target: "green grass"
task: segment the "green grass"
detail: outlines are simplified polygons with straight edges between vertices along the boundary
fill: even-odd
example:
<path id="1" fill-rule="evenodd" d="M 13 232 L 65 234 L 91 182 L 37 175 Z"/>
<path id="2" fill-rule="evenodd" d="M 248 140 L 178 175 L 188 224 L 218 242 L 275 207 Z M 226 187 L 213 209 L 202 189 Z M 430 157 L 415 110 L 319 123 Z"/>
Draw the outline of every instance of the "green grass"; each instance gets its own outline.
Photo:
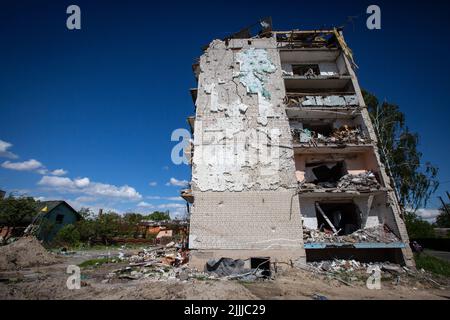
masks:
<path id="1" fill-rule="evenodd" d="M 81 268 L 94 267 L 109 263 L 113 263 L 117 262 L 117 259 L 104 257 L 106 258 L 100 258 L 87 260 L 83 262 L 78 265 Z"/>
<path id="2" fill-rule="evenodd" d="M 432 256 L 423 253 L 419 255 L 415 255 L 416 266 L 418 270 L 423 269 L 438 275 L 447 276 L 445 277 L 450 277 L 450 263 Z"/>

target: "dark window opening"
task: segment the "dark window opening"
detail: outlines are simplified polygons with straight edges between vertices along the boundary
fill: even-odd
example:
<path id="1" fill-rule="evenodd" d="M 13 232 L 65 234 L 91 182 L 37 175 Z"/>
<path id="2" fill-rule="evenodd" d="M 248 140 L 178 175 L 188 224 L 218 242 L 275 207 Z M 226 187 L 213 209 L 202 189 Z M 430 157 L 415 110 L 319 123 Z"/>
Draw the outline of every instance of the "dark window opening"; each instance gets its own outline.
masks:
<path id="1" fill-rule="evenodd" d="M 318 134 L 328 137 L 332 134 L 333 130 L 333 128 L 332 124 L 323 123 L 321 124 L 316 124 L 310 123 L 312 124 L 304 123 L 303 126 L 304 129 L 307 129 L 312 132 L 317 136 Z"/>
<path id="2" fill-rule="evenodd" d="M 294 75 L 301 76 L 316 76 L 320 75 L 320 72 L 319 65 L 315 64 L 303 64 L 299 65 L 292 65 L 292 70 Z"/>
<path id="3" fill-rule="evenodd" d="M 305 181 L 309 183 L 313 183 L 325 188 L 335 188 L 338 182 L 343 176 L 347 174 L 346 167 L 344 161 L 334 162 L 335 163 L 306 164 Z"/>
<path id="4" fill-rule="evenodd" d="M 58 224 L 62 224 L 62 223 L 64 219 L 64 215 L 60 214 L 59 213 L 56 217 L 56 223 Z"/>
<path id="5" fill-rule="evenodd" d="M 318 230 L 323 231 L 327 230 L 334 233 L 333 228 L 328 224 L 331 223 L 337 232 L 338 235 L 347 235 L 353 233 L 361 228 L 361 216 L 359 208 L 352 202 L 334 203 L 322 203 L 316 203 L 316 214 L 318 225 Z M 326 218 L 322 215 L 325 214 Z"/>

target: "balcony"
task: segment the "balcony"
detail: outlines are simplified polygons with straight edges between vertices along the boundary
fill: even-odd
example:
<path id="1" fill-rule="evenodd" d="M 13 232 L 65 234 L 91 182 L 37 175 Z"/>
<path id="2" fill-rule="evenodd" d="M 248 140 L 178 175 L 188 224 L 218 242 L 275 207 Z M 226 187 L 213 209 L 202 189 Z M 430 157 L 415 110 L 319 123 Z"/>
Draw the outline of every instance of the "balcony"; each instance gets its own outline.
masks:
<path id="1" fill-rule="evenodd" d="M 187 202 L 192 204 L 194 201 L 194 197 L 191 189 L 183 189 L 185 190 L 181 190 L 180 195 L 183 199 L 187 201 Z"/>
<path id="2" fill-rule="evenodd" d="M 360 127 L 351 127 L 347 125 L 337 128 L 333 128 L 330 124 L 326 124 L 311 126 L 304 126 L 301 129 L 291 126 L 291 131 L 293 139 L 294 148 L 306 149 L 309 148 L 319 149 L 334 148 L 358 147 L 371 146 L 371 140 L 363 131 Z M 314 150 L 313 152 L 318 152 L 318 150 Z M 305 154 L 308 150 L 304 150 Z"/>
<path id="3" fill-rule="evenodd" d="M 316 109 L 322 109 L 331 111 L 343 109 L 356 109 L 359 105 L 358 97 L 354 93 L 344 92 L 340 92 L 336 91 L 336 92 L 323 93 L 305 92 L 304 93 L 288 92 L 285 98 L 284 102 L 287 109 L 291 109 L 293 110 L 301 108 Z"/>

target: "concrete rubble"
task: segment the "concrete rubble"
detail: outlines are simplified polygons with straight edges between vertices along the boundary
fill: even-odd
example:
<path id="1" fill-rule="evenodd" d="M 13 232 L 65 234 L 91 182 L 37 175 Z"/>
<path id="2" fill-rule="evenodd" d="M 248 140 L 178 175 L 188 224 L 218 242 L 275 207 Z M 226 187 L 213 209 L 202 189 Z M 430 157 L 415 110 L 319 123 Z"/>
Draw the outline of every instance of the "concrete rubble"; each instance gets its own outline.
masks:
<path id="1" fill-rule="evenodd" d="M 266 270 L 255 268 L 249 268 L 243 260 L 235 260 L 227 258 L 223 258 L 216 260 L 210 260 L 205 266 L 205 271 L 200 271 L 194 268 L 189 267 L 188 263 L 189 257 L 189 252 L 178 247 L 172 242 L 166 246 L 146 249 L 143 249 L 136 254 L 130 255 L 120 251 L 117 257 L 117 262 L 128 262 L 127 266 L 114 270 L 107 275 L 102 283 L 107 283 L 114 279 L 138 280 L 148 278 L 157 281 L 185 281 L 191 279 L 228 280 L 239 279 L 245 281 L 253 281 L 262 278 L 267 278 Z"/>
<path id="2" fill-rule="evenodd" d="M 337 181 L 317 182 L 319 183 L 303 182 L 299 183 L 300 190 L 305 191 L 316 191 L 328 189 L 335 189 L 334 192 L 349 191 L 362 191 L 360 192 L 369 191 L 380 190 L 381 186 L 372 172 L 368 171 L 358 174 L 347 174 L 342 177 Z"/>
<path id="3" fill-rule="evenodd" d="M 381 270 L 383 263 L 365 263 L 354 260 L 334 259 L 336 260 L 328 260 L 308 263 L 310 270 L 314 272 L 347 272 L 362 271 L 366 271 L 369 267 L 378 266 Z"/>
<path id="4" fill-rule="evenodd" d="M 317 146 L 320 144 L 328 145 L 329 144 L 365 144 L 370 142 L 370 139 L 366 138 L 362 133 L 361 129 L 357 128 L 353 128 L 346 125 L 339 128 L 333 130 L 333 132 L 328 136 L 323 135 L 315 132 L 308 129 L 292 129 L 291 131 L 294 138 L 294 142 L 301 143 L 305 143 L 309 146 Z"/>
<path id="5" fill-rule="evenodd" d="M 303 239 L 305 243 L 375 243 L 391 243 L 400 241 L 395 235 L 387 226 L 379 225 L 379 226 L 368 228 L 358 230 L 351 234 L 341 236 L 335 235 L 332 231 L 328 230 L 322 231 L 318 230 L 314 230 L 303 227 Z"/>

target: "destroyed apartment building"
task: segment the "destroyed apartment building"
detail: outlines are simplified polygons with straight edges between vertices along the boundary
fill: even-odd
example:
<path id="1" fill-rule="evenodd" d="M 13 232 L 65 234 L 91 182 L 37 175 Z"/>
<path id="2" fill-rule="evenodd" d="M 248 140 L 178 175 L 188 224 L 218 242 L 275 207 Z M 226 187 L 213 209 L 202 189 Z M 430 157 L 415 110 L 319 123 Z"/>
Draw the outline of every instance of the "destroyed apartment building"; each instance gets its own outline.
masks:
<path id="1" fill-rule="evenodd" d="M 398 202 L 378 153 L 376 138 L 355 72 L 357 67 L 340 29 L 305 31 L 273 31 L 265 22 L 264 27 L 256 36 L 244 31 L 222 40 L 214 40 L 207 46 L 193 69 L 199 86 L 191 91 L 195 106 L 195 116 L 187 118 L 193 134 L 191 146 L 186 151 L 192 167 L 191 189 L 182 191 L 182 197 L 190 203 L 191 218 L 190 223 L 189 246 L 191 250 L 191 264 L 201 266 L 208 260 L 222 258 L 247 259 L 253 257 L 266 257 L 279 262 L 299 262 L 325 260 L 340 258 L 374 261 L 392 261 L 410 266 L 414 265 L 408 237 Z"/>

